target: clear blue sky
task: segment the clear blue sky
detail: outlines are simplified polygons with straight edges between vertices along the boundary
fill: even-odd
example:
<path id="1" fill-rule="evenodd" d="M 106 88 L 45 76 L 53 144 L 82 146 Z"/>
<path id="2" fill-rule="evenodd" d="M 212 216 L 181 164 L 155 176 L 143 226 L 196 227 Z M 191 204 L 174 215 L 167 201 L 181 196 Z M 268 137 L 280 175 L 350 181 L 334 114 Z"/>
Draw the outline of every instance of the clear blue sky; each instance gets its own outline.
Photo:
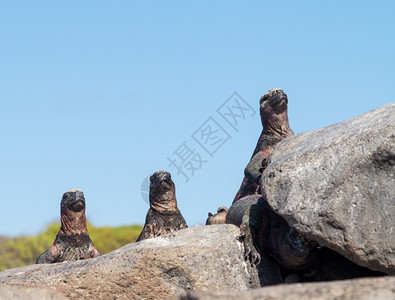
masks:
<path id="1" fill-rule="evenodd" d="M 98 226 L 144 223 L 148 205 L 141 197 L 140 189 L 143 179 L 155 171 L 164 169 L 170 171 L 176 185 L 179 208 L 190 226 L 204 223 L 209 211 L 214 212 L 220 206 L 229 206 L 242 181 L 244 168 L 252 153 L 260 133 L 259 97 L 271 88 L 281 88 L 288 94 L 290 124 L 295 133 L 316 129 L 336 123 L 394 101 L 395 97 L 395 1 L 152 1 L 148 3 L 133 1 L 0 1 L 0 189 L 0 235 L 36 234 L 48 224 L 59 219 L 59 206 L 62 194 L 70 188 L 80 188 L 86 195 L 88 220 Z M 187 183 L 167 158 L 176 159 L 175 152 L 184 142 L 206 161 Z M 216 111 L 235 91 L 257 112 L 253 117 L 251 111 L 239 120 L 236 130 Z M 220 125 L 223 145 L 219 139 L 210 151 L 217 150 L 212 157 L 191 137 L 210 118 Z"/>

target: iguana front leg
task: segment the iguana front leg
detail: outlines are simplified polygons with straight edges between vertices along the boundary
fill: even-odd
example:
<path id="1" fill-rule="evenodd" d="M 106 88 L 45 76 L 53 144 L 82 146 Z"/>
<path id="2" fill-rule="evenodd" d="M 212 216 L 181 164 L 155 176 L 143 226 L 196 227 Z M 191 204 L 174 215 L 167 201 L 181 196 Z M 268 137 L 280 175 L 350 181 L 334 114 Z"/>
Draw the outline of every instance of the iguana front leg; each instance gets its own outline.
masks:
<path id="1" fill-rule="evenodd" d="M 89 250 L 90 258 L 94 258 L 100 256 L 101 256 L 100 250 L 99 252 L 98 249 L 92 244 L 94 243 L 90 243 L 89 248 Z"/>
<path id="2" fill-rule="evenodd" d="M 48 249 L 37 258 L 36 263 L 37 264 L 54 263 L 57 261 L 61 254 L 61 245 L 55 241 L 55 243 Z"/>
<path id="3" fill-rule="evenodd" d="M 255 246 L 256 234 L 259 227 L 261 223 L 262 215 L 262 206 L 258 203 L 252 205 L 247 208 L 243 216 L 242 223 L 240 226 L 240 233 L 241 233 L 240 237 L 243 242 L 245 250 L 244 256 L 245 260 L 249 259 L 252 264 L 259 265 L 261 260 L 261 256 L 258 250 Z"/>
<path id="4" fill-rule="evenodd" d="M 246 167 L 244 171 L 245 177 L 246 177 L 252 182 L 258 185 L 259 185 L 260 178 L 264 170 L 267 166 L 268 157 L 268 153 L 264 152 L 259 152 L 254 156 L 252 158 Z"/>

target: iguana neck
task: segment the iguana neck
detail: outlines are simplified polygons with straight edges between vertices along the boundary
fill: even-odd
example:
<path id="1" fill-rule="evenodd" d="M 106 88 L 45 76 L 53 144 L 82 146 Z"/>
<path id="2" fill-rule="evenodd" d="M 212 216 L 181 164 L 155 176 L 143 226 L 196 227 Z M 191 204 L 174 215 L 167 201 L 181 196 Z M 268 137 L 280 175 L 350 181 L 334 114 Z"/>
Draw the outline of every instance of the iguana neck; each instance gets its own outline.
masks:
<path id="1" fill-rule="evenodd" d="M 66 210 L 61 212 L 61 227 L 59 231 L 59 233 L 66 235 L 75 235 L 88 234 L 87 227 L 87 223 L 85 214 L 85 210 L 78 212 L 74 212 L 70 210 Z"/>
<path id="2" fill-rule="evenodd" d="M 174 190 L 169 190 L 159 195 L 154 196 L 150 193 L 150 208 L 155 211 L 162 213 L 174 213 L 179 211 L 177 205 L 176 199 L 175 192 Z"/>

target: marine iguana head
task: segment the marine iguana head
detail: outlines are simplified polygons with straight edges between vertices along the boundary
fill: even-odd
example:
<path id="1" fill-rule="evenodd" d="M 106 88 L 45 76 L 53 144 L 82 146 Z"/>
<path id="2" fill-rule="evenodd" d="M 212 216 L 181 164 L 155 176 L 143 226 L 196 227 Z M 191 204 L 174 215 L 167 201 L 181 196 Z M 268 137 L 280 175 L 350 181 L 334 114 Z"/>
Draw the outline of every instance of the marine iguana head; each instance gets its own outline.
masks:
<path id="1" fill-rule="evenodd" d="M 151 209 L 155 210 L 161 213 L 171 213 L 179 211 L 177 205 L 175 191 L 175 185 L 171 178 L 171 173 L 164 171 L 156 171 L 150 178 L 150 188 L 149 197 L 150 205 Z"/>
<path id="2" fill-rule="evenodd" d="M 206 221 L 206 225 L 221 224 L 225 224 L 226 216 L 228 209 L 227 207 L 219 207 L 216 214 L 213 215 L 210 211 L 208 214 L 208 217 Z"/>
<path id="3" fill-rule="evenodd" d="M 317 256 L 319 250 L 319 246 L 316 242 L 307 240 L 303 236 L 299 234 L 292 228 L 287 228 L 289 229 L 285 231 L 277 238 L 278 248 L 279 249 L 276 258 L 280 263 L 284 267 L 293 270 L 301 270 L 305 269 L 311 265 L 315 260 Z"/>
<path id="4" fill-rule="evenodd" d="M 260 109 L 261 121 L 263 126 L 263 130 L 269 133 L 275 133 L 283 136 L 287 136 L 293 134 L 293 133 L 289 126 L 288 115 L 287 108 L 288 100 L 287 96 L 282 89 L 270 89 L 267 93 L 262 96 L 260 100 Z"/>
<path id="5" fill-rule="evenodd" d="M 84 195 L 82 191 L 78 189 L 71 189 L 63 194 L 61 202 L 61 228 L 59 232 L 60 234 L 69 235 L 76 235 L 87 234 L 87 223 L 85 213 L 85 200 Z"/>

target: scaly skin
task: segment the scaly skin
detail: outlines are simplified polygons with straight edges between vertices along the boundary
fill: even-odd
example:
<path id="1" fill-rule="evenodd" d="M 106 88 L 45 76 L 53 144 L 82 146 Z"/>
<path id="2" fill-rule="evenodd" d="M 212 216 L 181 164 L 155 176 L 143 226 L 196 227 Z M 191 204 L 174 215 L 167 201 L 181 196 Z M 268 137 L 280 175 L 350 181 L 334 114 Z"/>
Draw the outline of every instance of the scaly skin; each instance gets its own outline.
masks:
<path id="1" fill-rule="evenodd" d="M 239 208 L 243 202 L 248 203 L 242 218 L 240 229 L 241 235 L 245 248 L 245 258 L 250 260 L 254 264 L 259 264 L 260 260 L 260 251 L 264 252 L 274 258 L 283 267 L 290 270 L 302 270 L 308 268 L 315 261 L 318 251 L 318 244 L 305 239 L 291 228 L 284 219 L 276 214 L 270 207 L 264 198 L 257 195 L 250 195 L 240 199 Z M 239 209 L 238 213 L 242 213 L 243 209 Z M 236 218 L 240 218 L 240 214 L 236 214 Z"/>
<path id="2" fill-rule="evenodd" d="M 260 250 L 276 259 L 281 266 L 288 269 L 296 270 L 308 267 L 315 258 L 317 249 L 317 245 L 306 240 L 291 229 L 283 218 L 274 213 L 260 193 L 260 178 L 268 163 L 271 154 L 275 146 L 284 139 L 294 134 L 289 125 L 287 107 L 288 102 L 287 95 L 280 89 L 272 89 L 260 98 L 260 115 L 263 128 L 255 149 L 250 161 L 244 170 L 245 176 L 241 186 L 235 197 L 226 217 L 226 223 L 233 224 L 240 227 L 241 235 L 245 248 L 245 258 L 250 260 L 254 264 L 260 264 Z"/>
<path id="3" fill-rule="evenodd" d="M 225 223 L 226 216 L 228 209 L 227 207 L 219 207 L 216 214 L 214 215 L 210 212 L 208 213 L 208 217 L 206 221 L 206 225 L 222 224 L 226 224 Z"/>
<path id="4" fill-rule="evenodd" d="M 240 188 L 235 197 L 233 203 L 246 196 L 259 193 L 259 180 L 263 172 L 266 167 L 271 153 L 277 144 L 284 139 L 294 134 L 289 125 L 287 106 L 288 101 L 287 96 L 281 89 L 271 89 L 269 92 L 263 95 L 260 100 L 260 115 L 263 128 L 250 161 L 244 171 L 245 175 Z"/>
<path id="5" fill-rule="evenodd" d="M 177 206 L 175 191 L 175 186 L 169 173 L 165 171 L 157 171 L 150 178 L 150 192 L 149 196 L 150 204 L 150 208 L 147 214 L 144 227 L 136 242 L 146 239 L 162 235 L 171 232 L 186 228 L 188 227 Z"/>
<path id="6" fill-rule="evenodd" d="M 94 258 L 102 254 L 94 246 L 89 236 L 87 229 L 87 225 L 85 213 L 85 199 L 82 191 L 75 189 L 71 189 L 63 195 L 61 203 L 61 227 L 52 246 L 37 258 L 36 264 L 49 263 L 54 263 L 66 261 L 74 261 L 82 259 Z"/>

